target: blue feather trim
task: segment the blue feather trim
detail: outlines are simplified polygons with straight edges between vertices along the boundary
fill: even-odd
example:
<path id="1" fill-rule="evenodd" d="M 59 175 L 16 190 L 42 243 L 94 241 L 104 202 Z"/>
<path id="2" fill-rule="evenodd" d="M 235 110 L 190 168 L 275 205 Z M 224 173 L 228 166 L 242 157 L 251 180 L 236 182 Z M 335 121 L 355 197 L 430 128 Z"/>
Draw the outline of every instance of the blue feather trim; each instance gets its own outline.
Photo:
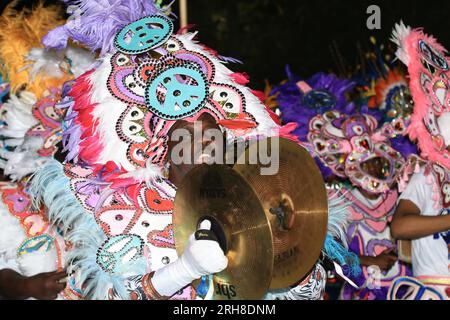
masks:
<path id="1" fill-rule="evenodd" d="M 78 285 L 83 288 L 83 296 L 89 299 L 100 300 L 107 298 L 108 289 L 112 288 L 121 299 L 131 299 L 125 285 L 126 277 L 145 274 L 147 265 L 144 257 L 132 263 L 126 264 L 123 269 L 115 274 L 110 274 L 104 271 L 97 263 L 97 251 L 108 238 L 97 223 L 93 215 L 85 211 L 71 190 L 70 181 L 65 175 L 63 166 L 55 160 L 51 160 L 42 168 L 35 173 L 31 181 L 31 193 L 34 199 L 34 206 L 39 207 L 43 203 L 48 211 L 48 219 L 62 230 L 66 240 L 72 243 L 74 247 L 68 254 L 68 260 L 71 267 L 76 269 L 80 276 Z"/>
<path id="2" fill-rule="evenodd" d="M 356 277 L 360 275 L 362 271 L 360 265 L 358 256 L 354 253 L 349 251 L 341 244 L 334 239 L 329 235 L 327 235 L 324 246 L 324 251 L 328 258 L 338 263 L 345 268 L 344 269 L 348 271 L 348 275 L 351 276 Z"/>
<path id="3" fill-rule="evenodd" d="M 335 196 L 329 199 L 328 228 L 327 236 L 325 241 L 323 251 L 326 256 L 332 260 L 337 262 L 348 271 L 349 276 L 359 276 L 361 273 L 361 269 L 358 256 L 354 253 L 348 250 L 346 240 L 345 231 L 350 219 L 350 213 L 348 209 L 349 206 L 342 195 L 342 197 Z"/>

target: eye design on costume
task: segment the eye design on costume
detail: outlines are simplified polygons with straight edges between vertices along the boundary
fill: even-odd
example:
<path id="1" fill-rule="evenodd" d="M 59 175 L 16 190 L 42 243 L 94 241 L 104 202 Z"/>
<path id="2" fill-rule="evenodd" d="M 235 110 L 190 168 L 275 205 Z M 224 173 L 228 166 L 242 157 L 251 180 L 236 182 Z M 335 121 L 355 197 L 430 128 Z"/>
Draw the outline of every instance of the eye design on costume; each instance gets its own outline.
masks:
<path id="1" fill-rule="evenodd" d="M 123 132 L 126 136 L 131 137 L 133 141 L 140 142 L 141 142 L 145 141 L 145 137 L 139 135 L 142 133 L 143 127 L 136 123 L 130 122 L 123 125 Z"/>
<path id="2" fill-rule="evenodd" d="M 133 151 L 132 156 L 135 161 L 144 162 L 146 161 L 147 157 L 146 153 L 145 152 L 142 148 L 138 148 L 131 150 Z"/>
<path id="3" fill-rule="evenodd" d="M 230 87 L 226 87 L 222 86 L 216 87 L 214 85 L 211 95 L 212 100 L 218 104 L 223 110 L 227 114 L 227 118 L 235 118 L 241 111 L 243 103 L 243 96 L 237 89 Z"/>
<path id="4" fill-rule="evenodd" d="M 331 155 L 327 156 L 326 155 L 325 159 L 324 159 L 327 164 L 330 165 L 336 164 L 338 162 L 337 160 L 338 158 Z"/>
<path id="5" fill-rule="evenodd" d="M 123 119 L 120 127 L 122 132 L 123 138 L 125 140 L 128 142 L 132 142 L 139 143 L 145 142 L 146 136 L 144 130 L 144 125 L 143 123 L 145 115 L 143 111 L 137 107 L 132 107 L 127 113 Z"/>
<path id="6" fill-rule="evenodd" d="M 55 146 L 61 139 L 61 136 L 55 134 L 51 136 L 45 141 L 44 148 L 51 148 Z"/>
<path id="7" fill-rule="evenodd" d="M 58 115 L 53 107 L 46 107 L 44 111 L 46 116 L 51 119 L 56 120 L 54 121 L 59 121 L 60 119 L 59 113 Z"/>
<path id="8" fill-rule="evenodd" d="M 446 98 L 448 94 L 448 89 L 447 85 L 444 81 L 440 80 L 437 80 L 433 86 L 433 88 L 434 96 L 441 106 L 446 107 Z"/>
<path id="9" fill-rule="evenodd" d="M 38 125 L 33 128 L 33 132 L 42 132 L 46 131 L 46 128 L 41 124 Z"/>
<path id="10" fill-rule="evenodd" d="M 145 117 L 145 113 L 141 109 L 136 106 L 128 108 L 123 117 L 119 121 L 118 125 L 119 135 L 122 140 L 126 142 L 141 143 L 146 142 L 146 136 L 143 122 Z"/>
<path id="11" fill-rule="evenodd" d="M 140 70 L 140 77 L 145 81 L 147 81 L 151 76 L 153 72 L 154 68 L 154 66 L 149 65 L 147 66 L 146 66 Z"/>
<path id="12" fill-rule="evenodd" d="M 323 134 L 321 134 L 322 130 L 325 130 L 325 126 L 330 122 L 333 120 L 328 120 L 326 119 L 331 119 L 324 115 L 320 115 L 316 116 L 310 120 L 309 125 L 309 135 L 314 136 L 319 137 Z M 309 138 L 310 141 L 312 141 L 311 139 Z"/>
<path id="13" fill-rule="evenodd" d="M 314 141 L 314 143 L 315 149 L 318 154 L 322 154 L 327 148 L 327 143 L 324 141 L 320 139 L 318 139 Z"/>
<path id="14" fill-rule="evenodd" d="M 404 119 L 400 118 L 393 120 L 392 128 L 394 129 L 395 134 L 400 135 L 402 135 L 406 133 L 407 126 L 406 125 Z"/>
<path id="15" fill-rule="evenodd" d="M 315 119 L 311 124 L 311 126 L 314 130 L 319 131 L 323 128 L 324 122 L 320 119 Z"/>
<path id="16" fill-rule="evenodd" d="M 384 153 L 389 151 L 389 147 L 385 144 L 383 143 L 379 143 L 375 145 L 376 149 L 381 152 Z"/>
<path id="17" fill-rule="evenodd" d="M 127 65 L 130 61 L 129 57 L 124 54 L 119 54 L 116 58 L 116 64 L 119 66 L 123 66 Z"/>
<path id="18" fill-rule="evenodd" d="M 178 41 L 174 39 L 169 39 L 166 44 L 166 50 L 169 52 L 175 52 L 180 50 L 183 49 L 182 46 L 182 44 Z"/>
<path id="19" fill-rule="evenodd" d="M 429 109 L 428 113 L 427 114 L 424 118 L 424 120 L 423 120 L 426 127 L 431 134 L 436 136 L 440 134 L 440 132 L 437 124 L 436 117 L 432 109 Z"/>
<path id="20" fill-rule="evenodd" d="M 352 127 L 353 132 L 357 135 L 362 135 L 364 133 L 364 129 L 363 127 L 359 125 L 356 125 Z"/>
<path id="21" fill-rule="evenodd" d="M 124 83 L 127 88 L 135 94 L 142 97 L 145 95 L 145 88 L 141 87 L 135 80 L 133 76 L 134 75 L 129 74 L 131 75 L 126 76 L 124 80 Z"/>

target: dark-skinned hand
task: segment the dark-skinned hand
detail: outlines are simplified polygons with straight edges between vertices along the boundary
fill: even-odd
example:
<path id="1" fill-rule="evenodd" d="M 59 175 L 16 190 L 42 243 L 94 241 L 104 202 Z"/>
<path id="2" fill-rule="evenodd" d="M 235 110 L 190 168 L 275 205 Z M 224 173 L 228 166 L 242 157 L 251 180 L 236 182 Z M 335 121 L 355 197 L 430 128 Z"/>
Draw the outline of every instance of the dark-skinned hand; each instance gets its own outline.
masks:
<path id="1" fill-rule="evenodd" d="M 373 258 L 373 265 L 374 265 L 378 266 L 381 270 L 385 271 L 389 271 L 395 264 L 397 262 L 398 258 L 394 251 L 394 249 L 388 249 L 384 251 L 379 255 Z"/>
<path id="2" fill-rule="evenodd" d="M 25 279 L 24 282 L 25 290 L 30 297 L 40 300 L 55 300 L 60 292 L 64 290 L 66 286 L 66 282 L 65 278 L 68 276 L 66 270 L 61 272 L 52 272 L 39 274 Z"/>

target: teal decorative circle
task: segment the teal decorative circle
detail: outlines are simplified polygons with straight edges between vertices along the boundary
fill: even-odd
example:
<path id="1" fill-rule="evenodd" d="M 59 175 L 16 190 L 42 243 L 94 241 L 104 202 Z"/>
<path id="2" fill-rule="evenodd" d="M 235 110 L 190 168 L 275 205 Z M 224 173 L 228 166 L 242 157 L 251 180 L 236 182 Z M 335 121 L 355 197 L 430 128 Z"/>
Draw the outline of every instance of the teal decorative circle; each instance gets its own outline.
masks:
<path id="1" fill-rule="evenodd" d="M 171 35 L 172 35 L 174 28 L 172 21 L 164 16 L 155 15 L 153 16 L 149 16 L 136 21 L 124 27 L 115 37 L 115 47 L 121 52 L 128 54 L 138 54 L 143 53 L 159 46 L 168 40 Z"/>
<path id="2" fill-rule="evenodd" d="M 147 87 L 145 96 L 147 105 L 151 112 L 166 120 L 179 120 L 190 116 L 196 113 L 204 106 L 208 93 L 208 89 L 206 77 L 198 70 L 188 67 L 174 67 L 166 70 L 159 74 Z M 158 90 L 164 89 L 165 100 L 162 103 L 158 98 Z M 192 83 L 183 83 L 184 79 L 190 79 Z"/>
<path id="3" fill-rule="evenodd" d="M 112 274 L 119 273 L 127 263 L 131 263 L 143 256 L 144 241 L 139 236 L 130 234 L 131 235 L 123 235 L 115 236 L 109 239 L 98 249 L 96 262 L 106 272 Z M 128 257 L 129 261 L 124 261 L 124 259 L 130 252 L 134 252 L 133 257 Z M 120 249 L 114 251 L 112 247 L 116 247 Z"/>

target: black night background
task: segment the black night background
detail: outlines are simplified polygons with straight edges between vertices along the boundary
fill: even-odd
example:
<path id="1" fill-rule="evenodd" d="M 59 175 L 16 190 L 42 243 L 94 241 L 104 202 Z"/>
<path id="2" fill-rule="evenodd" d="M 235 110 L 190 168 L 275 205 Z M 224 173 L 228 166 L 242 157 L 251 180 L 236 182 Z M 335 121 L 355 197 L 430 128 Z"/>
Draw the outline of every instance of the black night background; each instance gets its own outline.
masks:
<path id="1" fill-rule="evenodd" d="M 409 0 L 378 1 L 354 0 L 224 0 L 188 0 L 189 21 L 199 32 L 198 36 L 201 42 L 218 51 L 221 55 L 233 57 L 244 62 L 243 66 L 233 64 L 232 69 L 236 71 L 245 71 L 250 75 L 252 88 L 263 89 L 266 78 L 272 84 L 282 81 L 285 76 L 285 65 L 289 64 L 296 74 L 306 77 L 320 71 L 340 71 L 333 56 L 331 48 L 338 48 L 346 66 L 355 65 L 359 60 L 358 47 L 363 49 L 369 47 L 369 37 L 374 36 L 381 43 L 389 43 L 389 38 L 394 24 L 401 20 L 414 27 L 424 27 L 428 33 L 435 35 L 445 46 L 450 46 L 450 33 L 447 28 L 450 2 L 442 2 Z M 366 11 L 371 4 L 377 4 L 381 9 L 382 30 L 368 30 L 365 23 L 369 16 Z M 35 1 L 19 1 L 20 5 L 32 5 Z M 174 1 L 173 12 L 178 13 L 178 1 Z M 2 0 L 0 10 L 10 1 Z M 49 3 L 59 2 L 46 0 Z"/>

